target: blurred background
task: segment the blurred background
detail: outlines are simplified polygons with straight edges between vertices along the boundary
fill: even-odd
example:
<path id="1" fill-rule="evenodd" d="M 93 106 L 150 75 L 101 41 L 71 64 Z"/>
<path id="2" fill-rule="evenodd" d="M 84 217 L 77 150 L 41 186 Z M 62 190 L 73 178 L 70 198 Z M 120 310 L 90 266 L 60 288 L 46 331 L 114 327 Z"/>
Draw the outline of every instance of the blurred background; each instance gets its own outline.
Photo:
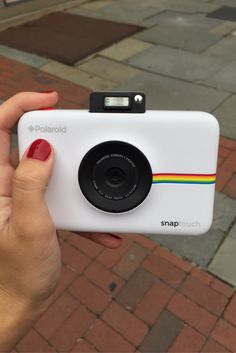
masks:
<path id="1" fill-rule="evenodd" d="M 117 0 L 0 0 L 0 97 L 1 103 L 17 92 L 25 90 L 42 91 L 58 90 L 60 97 L 58 108 L 87 108 L 90 91 L 109 90 L 143 91 L 147 97 L 148 109 L 200 110 L 210 112 L 218 119 L 221 129 L 213 226 L 207 234 L 199 237 L 131 234 L 125 234 L 122 247 L 117 250 L 108 250 L 68 232 L 60 232 L 63 266 L 63 275 L 52 306 L 14 349 L 18 352 L 177 352 L 236 352 L 236 299 L 235 295 L 236 277 L 236 157 L 236 0 Z M 16 130 L 14 130 L 13 148 L 17 146 Z"/>

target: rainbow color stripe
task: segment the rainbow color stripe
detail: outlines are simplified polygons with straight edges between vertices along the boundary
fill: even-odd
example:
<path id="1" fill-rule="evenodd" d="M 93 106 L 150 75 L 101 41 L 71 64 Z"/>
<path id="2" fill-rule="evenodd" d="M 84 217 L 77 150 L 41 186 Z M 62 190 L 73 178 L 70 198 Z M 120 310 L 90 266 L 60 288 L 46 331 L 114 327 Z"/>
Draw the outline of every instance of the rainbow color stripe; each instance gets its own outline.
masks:
<path id="1" fill-rule="evenodd" d="M 173 183 L 192 184 L 214 184 L 216 181 L 216 174 L 182 174 L 162 173 L 158 174 L 157 172 L 157 174 L 153 174 L 153 182 L 154 184 L 161 183 Z"/>

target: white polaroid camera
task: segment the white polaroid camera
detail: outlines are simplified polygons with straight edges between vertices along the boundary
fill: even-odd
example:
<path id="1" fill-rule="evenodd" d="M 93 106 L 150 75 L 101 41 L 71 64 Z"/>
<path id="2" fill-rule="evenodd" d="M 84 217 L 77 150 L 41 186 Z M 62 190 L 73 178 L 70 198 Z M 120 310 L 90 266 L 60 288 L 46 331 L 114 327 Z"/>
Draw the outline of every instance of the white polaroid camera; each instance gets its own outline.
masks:
<path id="1" fill-rule="evenodd" d="M 196 111 L 145 111 L 145 97 L 144 93 L 112 92 L 94 92 L 90 98 L 90 110 L 44 110 L 28 112 L 20 120 L 18 126 L 18 134 L 20 157 L 34 140 L 41 138 L 50 142 L 55 150 L 55 161 L 53 174 L 46 191 L 47 204 L 57 229 L 77 231 L 85 231 L 129 233 L 174 234 L 199 235 L 207 232 L 212 224 L 219 138 L 219 126 L 215 117 L 208 113 Z"/>

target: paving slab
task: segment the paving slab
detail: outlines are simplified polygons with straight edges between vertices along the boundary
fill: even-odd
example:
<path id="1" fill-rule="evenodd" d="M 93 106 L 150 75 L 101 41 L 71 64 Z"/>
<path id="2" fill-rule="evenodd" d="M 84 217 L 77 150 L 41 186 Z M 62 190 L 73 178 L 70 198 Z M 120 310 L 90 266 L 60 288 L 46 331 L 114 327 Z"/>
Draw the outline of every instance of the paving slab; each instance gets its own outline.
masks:
<path id="1" fill-rule="evenodd" d="M 104 56 L 111 59 L 119 61 L 122 61 L 127 59 L 132 56 L 141 52 L 153 46 L 152 44 L 147 42 L 132 38 L 127 38 L 107 48 L 100 52 L 99 51 L 99 55 Z"/>
<path id="2" fill-rule="evenodd" d="M 236 38 L 233 36 L 228 38 L 223 38 L 223 39 L 212 46 L 205 51 L 205 54 L 210 56 L 219 58 L 223 59 L 227 62 L 229 63 L 234 60 L 235 60 L 236 46 Z"/>
<path id="3" fill-rule="evenodd" d="M 235 286 L 236 286 L 236 255 L 235 257 L 236 251 L 236 239 L 235 239 L 231 237 L 227 237 L 216 254 L 213 260 L 209 266 L 209 270 L 216 275 L 226 281 Z"/>
<path id="4" fill-rule="evenodd" d="M 230 237 L 236 239 L 236 221 L 235 223 L 232 227 L 228 235 Z"/>
<path id="5" fill-rule="evenodd" d="M 140 73 L 140 70 L 138 70 L 129 66 L 101 57 L 97 57 L 92 59 L 86 62 L 79 65 L 78 68 L 83 71 L 87 72 L 92 73 L 103 78 L 105 78 L 105 80 L 110 80 L 114 82 L 120 83 L 130 78 L 134 77 Z"/>
<path id="6" fill-rule="evenodd" d="M 209 18 L 205 17 L 205 14 L 187 14 L 179 12 L 169 11 L 165 11 L 161 13 L 154 16 L 150 17 L 142 22 L 142 25 L 144 25 L 148 27 L 153 26 L 159 24 L 173 24 L 189 28 L 209 29 L 214 27 L 222 23 L 222 21 L 221 20 Z"/>
<path id="7" fill-rule="evenodd" d="M 216 109 L 213 113 L 217 118 L 220 124 L 221 130 L 221 134 L 226 137 L 233 138 L 231 139 L 236 139 L 236 95 L 232 95 L 231 97 L 226 100 L 223 104 Z"/>
<path id="8" fill-rule="evenodd" d="M 182 236 L 160 235 L 147 235 L 153 240 L 170 249 L 176 253 L 202 266 L 207 266 L 214 256 L 216 251 L 225 237 L 233 222 L 236 216 L 236 200 L 234 200 L 221 193 L 216 192 L 213 224 L 210 230 L 207 234 L 199 236 Z"/>
<path id="9" fill-rule="evenodd" d="M 223 6 L 221 7 L 220 7 L 214 11 L 207 14 L 209 15 L 206 16 L 213 18 L 217 18 L 222 20 L 235 21 L 236 21 L 236 9 L 235 7 Z"/>
<path id="10" fill-rule="evenodd" d="M 214 213 L 213 225 L 212 227 L 213 229 L 217 229 L 227 233 L 236 217 L 236 200 L 230 198 L 224 194 L 222 193 L 216 192 L 215 198 Z"/>
<path id="11" fill-rule="evenodd" d="M 225 21 L 223 22 L 217 26 L 209 30 L 209 33 L 215 34 L 217 35 L 224 36 L 232 32 L 236 28 L 236 24 L 235 22 Z"/>
<path id="12" fill-rule="evenodd" d="M 144 51 L 134 56 L 127 60 L 127 63 L 138 68 L 168 76 L 183 79 L 189 81 L 196 81 L 205 79 L 219 70 L 226 65 L 225 60 L 215 57 L 207 56 L 202 54 L 189 52 L 178 49 L 170 48 L 162 46 L 155 46 Z"/>
<path id="13" fill-rule="evenodd" d="M 219 8 L 220 6 L 216 4 L 214 4 L 202 2 L 195 0 L 177 0 L 179 1 L 173 0 L 153 0 L 153 2 L 152 6 L 155 6 L 162 9 L 176 11 L 186 13 L 207 13 L 215 10 Z"/>
<path id="14" fill-rule="evenodd" d="M 124 81 L 122 84 L 117 86 L 115 90 L 137 90 L 146 93 L 148 109 L 192 110 L 196 110 L 212 112 L 217 107 L 228 97 L 231 96 L 227 93 L 221 92 L 214 89 L 178 80 L 169 78 L 155 74 L 144 72 L 129 80 Z"/>
<path id="15" fill-rule="evenodd" d="M 123 19 L 128 21 L 131 20 L 132 22 L 135 21 L 139 23 L 149 17 L 157 14 L 161 12 L 162 12 L 162 10 L 158 8 L 158 9 L 154 7 L 142 7 L 141 11 L 139 6 L 135 6 L 131 3 L 124 4 L 120 1 L 104 7 L 100 10 L 100 12 L 110 16 L 113 18 L 118 18 Z"/>
<path id="16" fill-rule="evenodd" d="M 116 85 L 116 83 L 102 78 L 93 74 L 85 72 L 73 67 L 65 65 L 55 61 L 52 61 L 47 64 L 41 67 L 41 71 L 43 71 L 57 76 L 58 77 L 68 80 L 74 83 L 93 90 L 112 90 Z"/>
<path id="17" fill-rule="evenodd" d="M 218 89 L 236 93 L 236 60 L 226 66 L 221 70 L 214 74 L 209 78 L 207 80 L 203 81 L 205 84 Z M 236 129 L 236 125 L 235 123 L 235 127 Z"/>
<path id="18" fill-rule="evenodd" d="M 49 59 L 44 58 L 37 55 L 28 53 L 12 48 L 2 45 L 0 45 L 0 55 L 10 58 L 28 65 L 37 68 L 39 68 L 49 62 Z"/>
<path id="19" fill-rule="evenodd" d="M 93 11 L 98 11 L 104 7 L 108 5 L 112 4 L 112 1 L 108 0 L 103 0 L 99 1 L 94 1 L 87 3 L 81 5 L 82 10 L 83 9 L 87 9 Z"/>
<path id="20" fill-rule="evenodd" d="M 145 16 L 141 15 L 134 16 L 133 13 L 133 9 L 129 7 L 129 11 L 128 9 L 125 14 L 120 11 L 120 15 L 111 12 L 109 11 L 107 12 L 101 11 L 105 9 L 101 9 L 100 11 L 92 11 L 86 8 L 76 7 L 66 11 L 66 12 L 71 14 L 94 18 L 107 20 L 115 22 L 133 25 L 137 25 L 137 24 L 145 27 L 143 23 L 144 20 L 150 16 L 156 14 L 163 12 L 162 8 L 161 10 L 155 9 L 155 11 L 150 11 L 150 10 L 145 12 Z M 148 13 L 152 14 L 150 15 L 146 14 Z M 138 19 L 142 17 L 142 20 Z M 143 12 L 139 10 L 139 12 L 141 12 L 142 13 Z"/>
<path id="21" fill-rule="evenodd" d="M 155 235 L 149 234 L 148 237 L 171 250 L 177 254 L 199 265 L 206 267 L 213 257 L 217 249 L 225 236 L 225 233 L 219 230 L 211 229 L 207 234 L 199 236 L 178 236 L 180 235 L 174 237 L 170 235 Z"/>
<path id="22" fill-rule="evenodd" d="M 212 45 L 221 39 L 221 37 L 215 34 L 207 33 L 205 29 L 190 27 L 186 30 L 187 27 L 173 24 L 160 24 L 144 31 L 138 33 L 134 37 L 144 41 L 162 45 L 172 47 L 183 49 L 189 51 L 196 52 L 200 52 L 204 50 Z"/>
<path id="23" fill-rule="evenodd" d="M 211 3 L 219 5 L 226 6 L 236 7 L 236 5 L 235 0 L 212 0 Z"/>

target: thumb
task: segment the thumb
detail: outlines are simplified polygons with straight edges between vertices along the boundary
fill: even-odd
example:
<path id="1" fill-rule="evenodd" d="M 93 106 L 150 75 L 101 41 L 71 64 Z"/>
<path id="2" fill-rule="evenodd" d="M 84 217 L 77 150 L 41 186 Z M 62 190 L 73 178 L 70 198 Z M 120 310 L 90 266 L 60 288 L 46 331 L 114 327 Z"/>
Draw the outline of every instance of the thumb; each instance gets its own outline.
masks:
<path id="1" fill-rule="evenodd" d="M 13 222 L 14 228 L 16 232 L 26 236 L 37 233 L 44 234 L 50 232 L 55 229 L 46 204 L 44 194 L 52 173 L 54 155 L 52 146 L 45 140 L 39 139 L 32 143 L 23 156 L 13 176 L 12 203 L 12 212 L 10 222 Z"/>

